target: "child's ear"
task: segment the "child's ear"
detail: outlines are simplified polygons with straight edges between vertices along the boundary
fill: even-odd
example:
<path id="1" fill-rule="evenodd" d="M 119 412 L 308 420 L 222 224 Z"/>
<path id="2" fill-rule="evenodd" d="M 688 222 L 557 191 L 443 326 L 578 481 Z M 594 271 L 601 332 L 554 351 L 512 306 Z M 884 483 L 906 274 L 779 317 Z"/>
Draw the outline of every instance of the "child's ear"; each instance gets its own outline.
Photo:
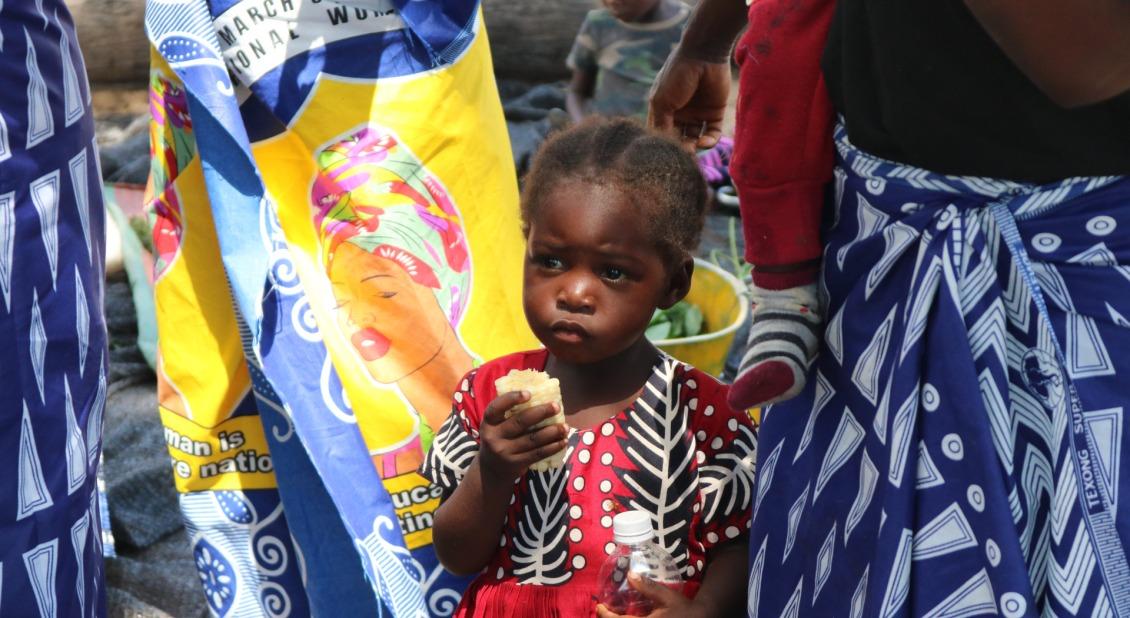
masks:
<path id="1" fill-rule="evenodd" d="M 694 260 L 688 255 L 675 262 L 670 269 L 668 287 L 667 291 L 659 304 L 659 308 L 666 310 L 687 296 L 690 288 L 694 269 Z"/>

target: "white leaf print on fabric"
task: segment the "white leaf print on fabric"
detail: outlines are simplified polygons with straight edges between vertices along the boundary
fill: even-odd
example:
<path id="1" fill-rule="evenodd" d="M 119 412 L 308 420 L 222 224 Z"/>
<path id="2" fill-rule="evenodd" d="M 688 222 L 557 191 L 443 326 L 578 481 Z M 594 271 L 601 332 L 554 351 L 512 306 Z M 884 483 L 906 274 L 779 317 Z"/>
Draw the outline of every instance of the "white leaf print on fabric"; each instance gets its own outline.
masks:
<path id="1" fill-rule="evenodd" d="M 690 399 L 684 407 L 676 393 L 676 372 L 681 363 L 666 357 L 655 369 L 655 373 L 645 386 L 643 394 L 625 422 L 627 438 L 621 440 L 622 449 L 635 469 L 618 470 L 623 476 L 625 486 L 633 493 L 627 506 L 651 513 L 658 542 L 675 560 L 679 569 L 685 569 L 688 561 L 686 542 L 693 507 L 699 487 L 695 480 L 692 464 L 695 454 L 688 431 L 689 408 L 697 405 L 697 399 Z"/>
<path id="2" fill-rule="evenodd" d="M 521 584 L 559 585 L 569 580 L 573 574 L 568 565 L 567 514 L 569 505 L 567 497 L 567 484 L 570 466 L 566 465 L 541 472 L 528 472 L 525 477 L 527 490 L 522 499 L 522 512 L 516 524 L 511 551 L 511 558 L 514 564 L 514 574 Z"/>
<path id="3" fill-rule="evenodd" d="M 754 476 L 756 453 L 756 437 L 750 427 L 741 424 L 737 431 L 732 444 L 726 452 L 716 454 L 713 460 L 716 464 L 704 465 L 699 468 L 699 477 L 700 489 L 703 500 L 703 520 L 709 521 L 728 516 L 738 508 L 747 508 L 753 500 Z"/>

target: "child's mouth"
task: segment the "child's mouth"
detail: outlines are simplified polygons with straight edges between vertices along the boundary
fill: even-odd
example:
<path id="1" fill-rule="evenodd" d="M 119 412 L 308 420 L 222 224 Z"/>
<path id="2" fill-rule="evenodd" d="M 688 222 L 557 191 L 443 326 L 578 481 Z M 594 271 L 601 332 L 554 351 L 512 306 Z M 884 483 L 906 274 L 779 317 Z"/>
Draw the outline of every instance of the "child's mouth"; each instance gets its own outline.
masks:
<path id="1" fill-rule="evenodd" d="M 379 332 L 372 328 L 368 327 L 356 332 L 351 338 L 351 342 L 358 351 L 361 357 L 367 362 L 378 360 L 386 354 L 390 347 L 390 341 Z"/>
<path id="2" fill-rule="evenodd" d="M 589 332 L 580 324 L 570 320 L 558 320 L 551 325 L 551 330 L 556 338 L 561 341 L 569 343 L 578 343 L 589 337 Z"/>

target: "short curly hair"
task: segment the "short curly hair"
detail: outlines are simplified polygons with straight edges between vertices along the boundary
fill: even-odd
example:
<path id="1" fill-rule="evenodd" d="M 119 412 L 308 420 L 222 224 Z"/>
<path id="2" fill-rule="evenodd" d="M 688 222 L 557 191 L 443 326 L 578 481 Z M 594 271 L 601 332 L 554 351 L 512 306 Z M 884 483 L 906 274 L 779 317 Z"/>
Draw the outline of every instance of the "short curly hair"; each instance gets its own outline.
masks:
<path id="1" fill-rule="evenodd" d="M 707 186 L 694 156 L 687 152 L 674 140 L 643 127 L 636 121 L 624 118 L 613 119 L 594 117 L 550 137 L 538 152 L 524 181 L 521 203 L 522 234 L 528 235 L 530 224 L 547 195 L 562 183 L 574 181 L 613 187 L 623 192 L 639 208 L 658 249 L 670 259 L 686 258 L 697 248 L 703 227 L 707 202 Z"/>

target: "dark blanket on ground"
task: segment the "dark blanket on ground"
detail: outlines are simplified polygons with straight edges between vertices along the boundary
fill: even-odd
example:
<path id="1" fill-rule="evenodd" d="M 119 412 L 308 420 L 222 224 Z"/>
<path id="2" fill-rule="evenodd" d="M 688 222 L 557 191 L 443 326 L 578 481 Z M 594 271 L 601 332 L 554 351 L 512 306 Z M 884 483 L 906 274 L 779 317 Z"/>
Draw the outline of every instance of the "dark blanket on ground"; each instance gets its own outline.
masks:
<path id="1" fill-rule="evenodd" d="M 129 285 L 124 273 L 109 276 L 106 284 L 105 307 L 110 346 L 110 373 L 104 425 L 104 471 L 111 522 L 118 556 L 106 561 L 109 616 L 113 618 L 136 617 L 196 617 L 209 615 L 180 514 L 161 422 L 157 412 L 155 376 L 146 364 L 136 344 L 136 318 Z"/>

